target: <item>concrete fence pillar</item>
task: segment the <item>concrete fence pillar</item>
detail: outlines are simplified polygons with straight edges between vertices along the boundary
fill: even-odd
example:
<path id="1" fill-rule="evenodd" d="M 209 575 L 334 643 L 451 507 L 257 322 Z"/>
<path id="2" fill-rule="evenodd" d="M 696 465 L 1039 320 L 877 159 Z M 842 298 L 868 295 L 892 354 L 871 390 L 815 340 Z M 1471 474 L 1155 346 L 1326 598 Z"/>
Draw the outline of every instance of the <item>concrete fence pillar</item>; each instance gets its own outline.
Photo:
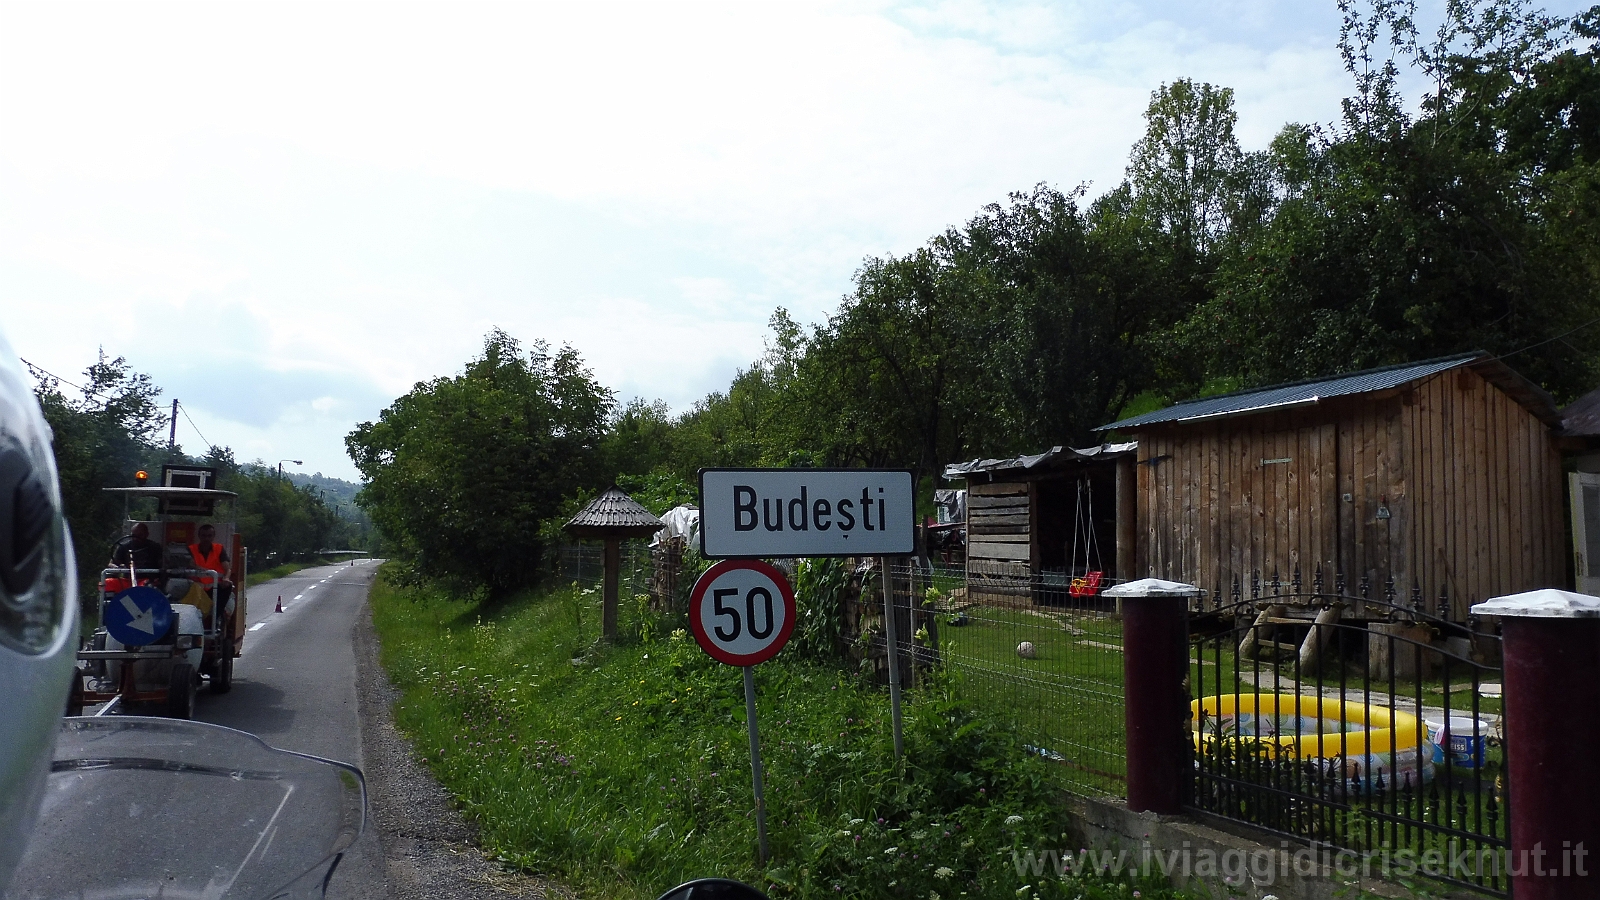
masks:
<path id="1" fill-rule="evenodd" d="M 1592 763 L 1600 745 L 1600 598 L 1554 590 L 1541 590 L 1492 599 L 1471 608 L 1474 615 L 1500 617 L 1503 631 L 1504 673 L 1503 702 L 1508 778 L 1510 856 L 1504 862 L 1516 900 L 1600 900 L 1600 770 Z"/>
<path id="2" fill-rule="evenodd" d="M 1172 814 L 1180 812 L 1186 779 L 1192 777 L 1188 764 L 1190 710 L 1184 682 L 1188 667 L 1186 616 L 1190 600 L 1202 591 L 1191 585 L 1152 579 L 1143 579 L 1111 587 L 1104 594 L 1117 600 L 1122 611 L 1128 807 L 1133 811 Z"/>

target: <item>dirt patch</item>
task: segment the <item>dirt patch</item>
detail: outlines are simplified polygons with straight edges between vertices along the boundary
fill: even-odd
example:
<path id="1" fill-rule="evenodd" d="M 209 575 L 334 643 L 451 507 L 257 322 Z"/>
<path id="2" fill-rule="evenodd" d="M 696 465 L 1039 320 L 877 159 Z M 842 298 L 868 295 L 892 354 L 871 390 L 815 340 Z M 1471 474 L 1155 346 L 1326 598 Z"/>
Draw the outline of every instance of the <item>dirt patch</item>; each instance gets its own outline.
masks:
<path id="1" fill-rule="evenodd" d="M 370 607 L 360 614 L 354 629 L 358 700 L 364 770 L 368 794 L 369 828 L 375 828 L 382 851 L 390 896 L 399 900 L 475 900 L 512 897 L 561 900 L 575 896 L 570 890 L 542 879 L 507 872 L 477 848 L 474 831 L 455 807 L 450 795 L 414 757 L 410 743 L 395 726 L 391 709 L 401 694 L 389 681 L 378 660 L 379 642 L 371 621 Z"/>

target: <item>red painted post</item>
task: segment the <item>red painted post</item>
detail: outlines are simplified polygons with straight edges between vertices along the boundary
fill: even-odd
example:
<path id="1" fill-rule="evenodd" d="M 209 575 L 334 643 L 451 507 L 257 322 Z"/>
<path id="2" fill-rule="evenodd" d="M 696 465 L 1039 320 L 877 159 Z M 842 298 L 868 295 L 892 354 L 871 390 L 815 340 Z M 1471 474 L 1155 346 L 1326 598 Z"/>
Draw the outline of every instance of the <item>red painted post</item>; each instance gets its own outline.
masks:
<path id="1" fill-rule="evenodd" d="M 1123 616 L 1123 643 L 1128 807 L 1134 812 L 1180 813 L 1185 779 L 1188 775 L 1188 703 L 1184 682 L 1187 675 L 1187 652 L 1186 615 L 1189 599 L 1201 593 L 1195 586 L 1153 579 L 1144 579 L 1109 588 L 1104 594 L 1119 600 Z"/>
<path id="2" fill-rule="evenodd" d="M 1600 772 L 1587 762 L 1600 744 L 1600 598 L 1554 590 L 1541 590 L 1489 600 L 1472 608 L 1473 614 L 1500 616 L 1503 630 L 1505 731 L 1508 776 L 1509 858 L 1501 862 L 1510 875 L 1512 894 L 1519 900 L 1600 900 Z"/>

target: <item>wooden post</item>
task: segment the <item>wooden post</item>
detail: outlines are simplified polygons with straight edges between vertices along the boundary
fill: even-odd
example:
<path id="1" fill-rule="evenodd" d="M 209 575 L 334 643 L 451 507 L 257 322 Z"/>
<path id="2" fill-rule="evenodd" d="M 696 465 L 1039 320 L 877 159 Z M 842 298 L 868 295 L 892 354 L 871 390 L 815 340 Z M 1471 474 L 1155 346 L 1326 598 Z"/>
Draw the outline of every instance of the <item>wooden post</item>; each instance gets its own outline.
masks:
<path id="1" fill-rule="evenodd" d="M 602 638 L 609 642 L 615 642 L 617 638 L 618 622 L 618 600 L 620 573 L 620 538 L 609 537 L 604 542 L 603 608 L 602 613 Z"/>
<path id="2" fill-rule="evenodd" d="M 1368 677 L 1375 680 L 1388 680 L 1392 674 L 1394 678 L 1407 681 L 1427 677 L 1431 653 L 1417 651 L 1416 644 L 1427 645 L 1431 643 L 1432 631 L 1428 626 L 1411 623 L 1373 623 L 1368 626 Z M 1419 662 L 1424 670 L 1419 672 Z"/>
<path id="3" fill-rule="evenodd" d="M 1471 607 L 1475 616 L 1501 616 L 1504 640 L 1504 695 L 1509 802 L 1509 845 L 1503 871 L 1509 872 L 1511 892 L 1518 900 L 1600 900 L 1600 776 L 1584 764 L 1584 754 L 1600 743 L 1600 645 L 1600 598 L 1555 590 L 1542 590 L 1493 599 Z"/>
<path id="4" fill-rule="evenodd" d="M 1136 544 L 1137 540 L 1136 463 L 1133 453 L 1117 459 L 1115 472 L 1116 510 L 1116 579 L 1122 582 L 1138 579 Z"/>
<path id="5" fill-rule="evenodd" d="M 1302 670 L 1309 670 L 1316 667 L 1323 651 L 1334 635 L 1345 605 L 1342 601 L 1337 600 L 1319 612 L 1299 651 L 1299 663 Z"/>
<path id="6" fill-rule="evenodd" d="M 1144 579 L 1112 587 L 1105 594 L 1123 601 L 1123 651 L 1128 808 L 1135 812 L 1150 811 L 1162 814 L 1180 813 L 1186 779 L 1190 777 L 1190 714 L 1186 683 L 1188 667 L 1186 616 L 1189 602 L 1201 592 L 1194 586 L 1152 579 Z"/>
<path id="7" fill-rule="evenodd" d="M 1283 605 L 1268 605 L 1263 608 L 1254 621 L 1252 626 L 1241 640 L 1238 650 L 1240 658 L 1257 658 L 1262 640 L 1260 633 L 1263 629 L 1271 627 L 1270 620 L 1284 616 L 1287 611 L 1287 607 Z"/>

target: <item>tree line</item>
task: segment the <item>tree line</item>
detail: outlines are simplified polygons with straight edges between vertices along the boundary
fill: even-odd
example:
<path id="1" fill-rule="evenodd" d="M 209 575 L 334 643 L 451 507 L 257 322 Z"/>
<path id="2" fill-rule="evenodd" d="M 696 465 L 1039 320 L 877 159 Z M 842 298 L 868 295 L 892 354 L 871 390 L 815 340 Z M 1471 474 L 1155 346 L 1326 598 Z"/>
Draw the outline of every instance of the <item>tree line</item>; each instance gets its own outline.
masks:
<path id="1" fill-rule="evenodd" d="M 346 441 L 369 485 L 361 499 L 420 577 L 450 577 L 497 591 L 527 584 L 576 503 L 613 480 L 659 507 L 693 497 L 692 477 L 699 466 L 907 466 L 929 487 L 947 462 L 1098 442 L 1097 425 L 1194 396 L 1475 350 L 1493 352 L 1564 401 L 1593 389 L 1600 376 L 1600 5 L 1572 17 L 1553 17 L 1519 0 L 1467 0 L 1447 5 L 1443 20 L 1423 28 L 1412 2 L 1343 0 L 1339 50 L 1354 84 L 1335 123 L 1285 125 L 1263 151 L 1241 150 L 1231 89 L 1180 78 L 1153 93 L 1121 183 L 1092 200 L 1085 185 L 1064 189 L 1042 184 L 991 205 L 905 254 L 866 259 L 836 310 L 823 322 L 804 326 L 778 308 L 765 352 L 728 385 L 676 416 L 662 402 L 618 404 L 570 348 L 520 344 L 498 331 L 460 375 L 424 383 Z M 1427 95 L 1407 99 L 1400 87 L 1403 66 L 1426 76 Z"/>
<path id="2" fill-rule="evenodd" d="M 235 519 L 248 547 L 250 568 L 257 571 L 286 561 L 313 558 L 320 549 L 375 549 L 378 536 L 365 512 L 352 504 L 337 510 L 325 502 L 317 486 L 297 486 L 260 461 L 241 465 L 229 448 L 212 446 L 201 456 L 186 454 L 181 445 L 167 442 L 168 420 L 159 399 L 161 392 L 148 375 L 135 372 L 124 359 L 102 356 L 84 371 L 84 383 L 75 387 L 36 369 L 35 393 L 51 428 L 66 518 L 71 528 L 82 593 L 91 596 L 114 542 L 121 536 L 127 507 L 123 497 L 104 488 L 134 486 L 137 471 L 148 471 L 154 484 L 163 464 L 202 465 L 219 469 L 218 487 L 236 493 Z M 146 501 L 130 510 L 137 515 L 151 512 Z"/>

